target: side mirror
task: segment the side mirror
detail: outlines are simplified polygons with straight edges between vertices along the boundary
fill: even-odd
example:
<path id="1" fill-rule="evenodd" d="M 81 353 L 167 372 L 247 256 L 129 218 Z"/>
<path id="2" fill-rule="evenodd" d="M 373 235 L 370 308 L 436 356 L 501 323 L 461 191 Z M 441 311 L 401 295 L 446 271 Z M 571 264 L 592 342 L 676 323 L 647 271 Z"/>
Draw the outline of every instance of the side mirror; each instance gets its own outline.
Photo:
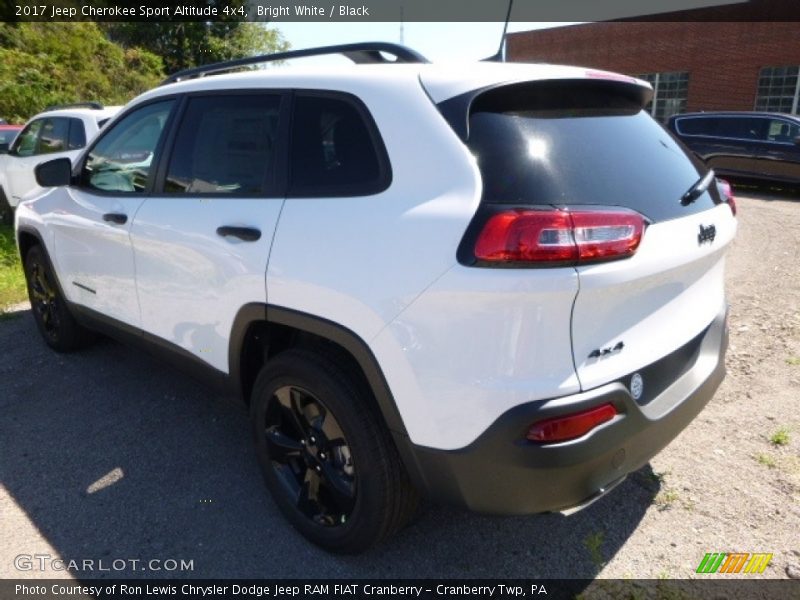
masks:
<path id="1" fill-rule="evenodd" d="M 794 142 L 796 145 L 800 145 L 800 135 L 794 138 Z"/>
<path id="2" fill-rule="evenodd" d="M 8 143 L 0 143 L 0 154 L 6 154 L 8 153 L 10 148 L 10 144 Z"/>
<path id="3" fill-rule="evenodd" d="M 40 187 L 57 187 L 69 185 L 71 181 L 72 165 L 70 158 L 60 158 L 41 163 L 34 168 L 36 181 Z"/>

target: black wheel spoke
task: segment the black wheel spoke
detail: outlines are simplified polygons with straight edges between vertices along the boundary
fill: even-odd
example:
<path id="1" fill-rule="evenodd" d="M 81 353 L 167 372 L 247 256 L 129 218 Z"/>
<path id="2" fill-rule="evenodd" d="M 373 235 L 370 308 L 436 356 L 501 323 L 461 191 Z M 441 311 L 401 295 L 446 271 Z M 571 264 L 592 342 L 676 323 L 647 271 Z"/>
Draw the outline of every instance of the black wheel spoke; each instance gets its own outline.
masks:
<path id="1" fill-rule="evenodd" d="M 343 515 L 347 515 L 353 509 L 355 502 L 355 490 L 352 480 L 329 463 L 323 463 L 322 470 L 324 484 L 326 489 L 330 496 L 331 500 Z"/>
<path id="2" fill-rule="evenodd" d="M 292 504 L 309 520 L 327 527 L 345 524 L 356 504 L 356 486 L 355 473 L 347 441 L 341 428 L 335 418 L 311 392 L 291 385 L 286 385 L 275 391 L 267 408 L 264 432 L 267 454 L 272 466 Z"/>
<path id="3" fill-rule="evenodd" d="M 302 440 L 307 434 L 307 427 L 299 418 L 294 405 L 292 394 L 292 388 L 285 387 L 276 391 L 275 395 L 280 405 L 282 418 L 295 432 Z"/>
<path id="4" fill-rule="evenodd" d="M 294 387 L 290 389 L 291 403 L 294 415 L 301 430 L 307 434 L 311 434 L 312 426 L 306 414 L 308 404 L 314 402 L 302 391 Z"/>
<path id="5" fill-rule="evenodd" d="M 298 477 L 291 465 L 287 464 L 282 464 L 274 468 L 278 478 L 285 490 L 288 496 L 296 500 L 298 499 L 301 492 L 301 484 L 298 480 Z"/>
<path id="6" fill-rule="evenodd" d="M 267 448 L 271 459 L 281 462 L 286 460 L 291 457 L 301 458 L 301 453 L 304 448 L 303 444 L 298 440 L 290 437 L 275 428 L 271 428 L 266 431 Z"/>

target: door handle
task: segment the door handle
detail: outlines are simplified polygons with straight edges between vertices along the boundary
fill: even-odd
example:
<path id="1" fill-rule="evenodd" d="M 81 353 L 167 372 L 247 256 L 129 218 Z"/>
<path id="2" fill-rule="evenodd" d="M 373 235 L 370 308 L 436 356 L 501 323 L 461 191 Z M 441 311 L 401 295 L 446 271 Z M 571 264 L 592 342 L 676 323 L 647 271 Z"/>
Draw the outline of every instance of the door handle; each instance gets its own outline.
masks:
<path id="1" fill-rule="evenodd" d="M 261 236 L 261 232 L 259 229 L 247 227 L 227 226 L 221 226 L 217 228 L 216 232 L 219 236 L 224 237 L 230 236 L 235 237 L 243 241 L 253 242 L 259 240 Z"/>
<path id="2" fill-rule="evenodd" d="M 104 221 L 120 225 L 126 224 L 127 220 L 127 215 L 119 213 L 107 213 L 102 216 Z"/>

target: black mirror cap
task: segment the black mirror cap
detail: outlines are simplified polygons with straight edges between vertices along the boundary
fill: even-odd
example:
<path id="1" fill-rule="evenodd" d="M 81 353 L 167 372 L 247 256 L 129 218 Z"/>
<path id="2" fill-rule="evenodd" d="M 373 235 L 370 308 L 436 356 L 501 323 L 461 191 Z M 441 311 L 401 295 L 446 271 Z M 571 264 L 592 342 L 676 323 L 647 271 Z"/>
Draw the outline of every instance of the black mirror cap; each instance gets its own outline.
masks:
<path id="1" fill-rule="evenodd" d="M 794 139 L 794 143 L 797 145 L 800 145 L 800 136 L 796 136 Z"/>
<path id="2" fill-rule="evenodd" d="M 44 187 L 57 187 L 69 185 L 71 181 L 72 171 L 72 164 L 70 158 L 60 158 L 41 163 L 35 167 L 35 177 L 39 186 Z"/>

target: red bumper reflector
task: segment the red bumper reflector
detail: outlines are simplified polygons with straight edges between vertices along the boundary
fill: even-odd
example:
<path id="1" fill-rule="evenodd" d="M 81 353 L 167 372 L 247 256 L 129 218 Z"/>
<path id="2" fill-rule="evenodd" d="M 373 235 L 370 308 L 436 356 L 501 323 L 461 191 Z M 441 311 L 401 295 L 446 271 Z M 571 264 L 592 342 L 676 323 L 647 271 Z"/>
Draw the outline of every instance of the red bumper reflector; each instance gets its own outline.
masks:
<path id="1" fill-rule="evenodd" d="M 609 403 L 591 409 L 568 415 L 551 418 L 534 423 L 528 430 L 527 439 L 534 442 L 547 443 L 560 442 L 581 437 L 599 425 L 612 419 L 617 413 L 616 407 Z"/>
<path id="2" fill-rule="evenodd" d="M 717 179 L 721 194 L 726 203 L 728 204 L 734 216 L 737 214 L 737 208 L 736 203 L 731 184 L 726 180 L 717 178 Z"/>

